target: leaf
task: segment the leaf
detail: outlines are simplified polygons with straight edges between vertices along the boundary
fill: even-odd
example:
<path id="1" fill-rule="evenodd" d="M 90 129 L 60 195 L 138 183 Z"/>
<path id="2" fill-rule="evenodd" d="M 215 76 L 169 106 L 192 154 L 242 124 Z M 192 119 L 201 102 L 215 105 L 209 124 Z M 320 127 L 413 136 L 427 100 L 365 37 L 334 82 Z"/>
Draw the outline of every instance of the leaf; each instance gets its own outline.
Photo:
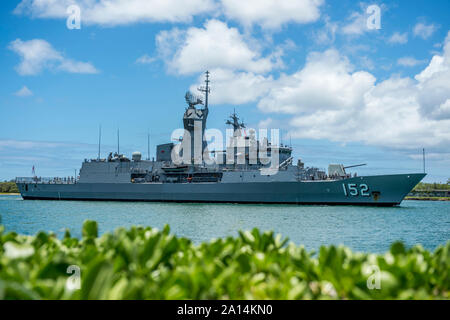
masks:
<path id="1" fill-rule="evenodd" d="M 98 237 L 98 229 L 97 222 L 95 221 L 90 220 L 86 220 L 83 224 L 82 230 L 82 234 L 83 238 L 94 238 Z"/>

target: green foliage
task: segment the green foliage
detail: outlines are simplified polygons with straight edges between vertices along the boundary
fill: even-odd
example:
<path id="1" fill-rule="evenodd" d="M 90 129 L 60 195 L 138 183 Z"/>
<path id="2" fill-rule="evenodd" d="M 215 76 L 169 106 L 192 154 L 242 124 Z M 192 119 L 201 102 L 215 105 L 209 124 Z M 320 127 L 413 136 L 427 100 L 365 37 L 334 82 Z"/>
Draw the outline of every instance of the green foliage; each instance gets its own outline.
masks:
<path id="1" fill-rule="evenodd" d="M 419 182 L 415 187 L 413 190 L 416 191 L 424 191 L 443 190 L 450 190 L 450 184 L 428 183 Z"/>
<path id="2" fill-rule="evenodd" d="M 19 193 L 19 191 L 15 182 L 10 181 L 12 182 L 0 182 L 0 193 Z"/>
<path id="3" fill-rule="evenodd" d="M 97 238 L 98 227 L 94 221 L 86 221 L 83 227 L 81 239 L 73 238 L 67 230 L 61 241 L 55 235 L 41 232 L 34 236 L 19 235 L 13 232 L 6 233 L 0 225 L 0 299 L 7 299 L 449 299 L 450 242 L 431 253 L 420 246 L 406 248 L 400 243 L 393 244 L 389 252 L 383 255 L 356 253 L 345 247 L 337 246 L 321 247 L 317 255 L 270 232 L 261 232 L 256 229 L 239 233 L 239 237 L 229 237 L 195 245 L 190 240 L 170 234 L 168 225 L 161 231 L 148 227 L 121 228 Z M 81 289 L 71 289 L 67 283 L 72 274 L 67 273 L 68 266 L 78 266 L 81 271 Z M 375 275 L 372 270 L 378 270 L 380 289 L 369 290 L 368 282 Z"/>

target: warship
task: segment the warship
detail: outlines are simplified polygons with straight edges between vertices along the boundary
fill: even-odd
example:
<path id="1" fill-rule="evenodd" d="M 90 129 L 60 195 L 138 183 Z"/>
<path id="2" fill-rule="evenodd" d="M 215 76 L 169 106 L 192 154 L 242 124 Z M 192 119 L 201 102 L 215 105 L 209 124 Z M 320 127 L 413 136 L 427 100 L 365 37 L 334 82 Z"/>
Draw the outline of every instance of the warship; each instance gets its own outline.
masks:
<path id="1" fill-rule="evenodd" d="M 183 117 L 184 131 L 177 143 L 167 143 L 156 146 L 156 158 L 143 159 L 140 152 L 132 153 L 131 160 L 119 152 L 109 153 L 107 158 L 100 158 L 100 140 L 98 157 L 94 159 L 85 159 L 77 177 L 63 178 L 21 177 L 16 178 L 16 183 L 24 200 L 89 200 L 230 203 L 295 204 L 395 206 L 400 204 L 408 193 L 425 177 L 424 173 L 359 176 L 348 172 L 348 169 L 361 165 L 347 166 L 340 164 L 330 164 L 327 171 L 314 167 L 307 167 L 299 158 L 294 165 L 291 146 L 283 145 L 273 139 L 269 142 L 267 137 L 256 139 L 254 131 L 247 135 L 244 124 L 234 112 L 225 123 L 233 128 L 228 130 L 231 134 L 224 150 L 209 150 L 205 132 L 208 113 L 208 96 L 210 92 L 209 72 L 206 72 L 205 86 L 199 87 L 200 97 L 188 92 L 185 97 L 187 104 Z"/>

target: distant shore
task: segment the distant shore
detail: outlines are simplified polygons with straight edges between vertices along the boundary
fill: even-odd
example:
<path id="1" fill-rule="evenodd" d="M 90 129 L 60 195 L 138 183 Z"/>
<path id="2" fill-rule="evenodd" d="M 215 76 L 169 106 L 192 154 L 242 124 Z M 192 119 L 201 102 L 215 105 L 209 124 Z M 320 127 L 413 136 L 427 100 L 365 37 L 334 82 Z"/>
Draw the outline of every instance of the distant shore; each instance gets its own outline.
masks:
<path id="1" fill-rule="evenodd" d="M 1 193 L 0 191 L 0 195 L 20 195 L 20 193 Z"/>
<path id="2" fill-rule="evenodd" d="M 427 201 L 450 201 L 450 197 L 422 197 L 408 196 L 403 200 L 410 200 Z"/>

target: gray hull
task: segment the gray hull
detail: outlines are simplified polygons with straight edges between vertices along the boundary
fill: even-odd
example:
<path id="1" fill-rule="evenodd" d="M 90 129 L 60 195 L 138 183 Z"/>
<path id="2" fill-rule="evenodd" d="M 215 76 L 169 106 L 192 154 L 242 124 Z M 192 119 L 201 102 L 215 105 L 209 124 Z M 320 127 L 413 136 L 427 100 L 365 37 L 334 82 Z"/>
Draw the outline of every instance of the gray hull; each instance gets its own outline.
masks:
<path id="1" fill-rule="evenodd" d="M 311 204 L 392 206 L 400 204 L 406 195 L 424 178 L 425 174 L 402 174 L 398 175 L 389 175 L 358 177 L 333 181 L 305 181 L 258 183 L 129 183 L 89 183 L 61 184 L 17 183 L 23 199 L 74 200 L 136 201 L 188 202 L 235 203 Z"/>

